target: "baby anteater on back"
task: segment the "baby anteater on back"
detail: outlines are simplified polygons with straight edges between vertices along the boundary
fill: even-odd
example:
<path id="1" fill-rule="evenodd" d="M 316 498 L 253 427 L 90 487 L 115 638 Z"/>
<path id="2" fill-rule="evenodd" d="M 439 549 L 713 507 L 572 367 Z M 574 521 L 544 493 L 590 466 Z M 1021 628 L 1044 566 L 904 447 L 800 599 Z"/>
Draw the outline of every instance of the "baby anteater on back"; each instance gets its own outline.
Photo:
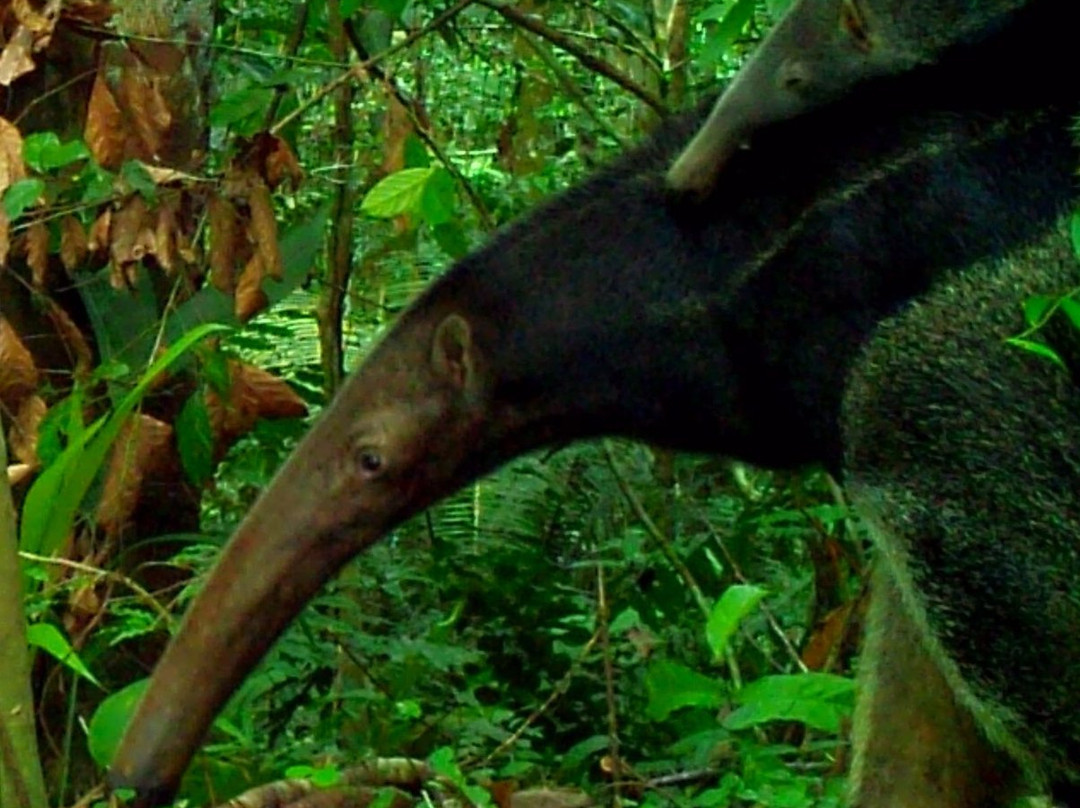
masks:
<path id="1" fill-rule="evenodd" d="M 863 81 L 935 63 L 949 51 L 978 44 L 1011 23 L 1024 5 L 1066 7 L 1062 0 L 797 0 L 737 75 L 704 124 L 670 168 L 667 180 L 673 189 L 701 194 L 708 189 L 732 154 L 763 126 L 793 117 L 838 98 Z"/>

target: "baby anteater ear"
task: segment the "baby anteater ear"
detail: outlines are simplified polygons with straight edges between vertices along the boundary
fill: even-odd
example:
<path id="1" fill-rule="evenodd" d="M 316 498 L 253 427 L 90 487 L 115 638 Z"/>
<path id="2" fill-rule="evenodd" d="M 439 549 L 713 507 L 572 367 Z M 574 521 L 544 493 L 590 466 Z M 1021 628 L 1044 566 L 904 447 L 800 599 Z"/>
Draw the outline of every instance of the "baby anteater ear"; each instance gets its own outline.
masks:
<path id="1" fill-rule="evenodd" d="M 452 384 L 464 392 L 471 392 L 476 386 L 476 370 L 471 328 L 467 320 L 462 316 L 455 313 L 444 318 L 435 329 L 431 355 L 431 366 L 436 375 Z"/>

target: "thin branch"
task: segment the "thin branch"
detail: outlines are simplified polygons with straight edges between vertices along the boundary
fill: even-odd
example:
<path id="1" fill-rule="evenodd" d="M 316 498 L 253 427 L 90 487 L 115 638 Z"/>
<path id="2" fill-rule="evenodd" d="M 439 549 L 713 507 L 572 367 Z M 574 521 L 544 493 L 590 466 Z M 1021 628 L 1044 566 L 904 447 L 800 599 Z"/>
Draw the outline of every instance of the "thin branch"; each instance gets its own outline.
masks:
<path id="1" fill-rule="evenodd" d="M 667 539 L 649 515 L 640 499 L 632 489 L 616 460 L 610 442 L 605 441 L 603 445 L 606 458 L 610 469 L 624 497 L 637 517 L 670 564 L 680 576 L 690 591 L 703 615 L 708 618 L 712 609 L 691 572 L 674 551 Z"/>
<path id="2" fill-rule="evenodd" d="M 153 595 L 135 581 L 119 573 L 103 569 L 68 559 L 48 557 L 24 551 L 19 551 L 19 557 L 34 562 L 68 568 L 90 574 L 97 577 L 121 583 L 135 593 L 137 597 L 158 614 L 171 631 L 174 627 L 174 617 L 157 600 Z"/>
<path id="3" fill-rule="evenodd" d="M 417 41 L 445 24 L 473 4 L 477 0 L 459 0 L 454 5 L 436 17 L 429 23 L 406 36 L 398 43 L 364 61 L 354 65 L 319 89 L 308 99 L 300 104 L 291 112 L 276 123 L 270 130 L 271 134 L 278 134 L 285 128 L 330 94 L 339 86 L 351 80 L 361 80 L 373 66 L 410 47 Z"/>
<path id="4" fill-rule="evenodd" d="M 528 716 L 519 728 L 502 742 L 479 762 L 478 766 L 483 769 L 493 760 L 511 748 L 519 741 L 526 731 L 548 712 L 551 708 L 566 692 L 571 681 L 585 660 L 600 640 L 601 632 L 599 628 L 582 648 L 577 657 L 571 664 L 560 681 L 555 684 L 545 702 Z"/>
<path id="5" fill-rule="evenodd" d="M 799 653 L 792 644 L 773 613 L 763 600 L 758 606 L 769 625 L 791 659 L 801 672 L 807 672 L 808 670 Z M 736 580 L 743 584 L 750 584 L 749 579 L 743 574 L 738 563 L 728 548 L 717 530 L 702 513 L 700 517 L 703 523 L 722 553 Z"/>
<path id="6" fill-rule="evenodd" d="M 583 65 L 594 72 L 607 78 L 641 100 L 661 115 L 665 115 L 668 111 L 665 104 L 654 94 L 607 63 L 593 55 L 573 41 L 569 36 L 547 25 L 539 19 L 520 10 L 513 6 L 504 5 L 494 0 L 476 0 L 481 4 L 491 9 L 519 27 L 525 29 L 550 42 L 574 57 Z"/>
<path id="7" fill-rule="evenodd" d="M 601 642 L 604 674 L 608 729 L 608 751 L 613 772 L 620 773 L 622 769 L 618 728 L 618 715 L 614 685 L 614 665 L 612 659 L 609 624 L 610 620 L 610 609 L 607 597 L 602 563 L 597 565 L 597 630 Z M 613 805 L 620 805 L 620 779 L 617 775 L 613 782 Z"/>

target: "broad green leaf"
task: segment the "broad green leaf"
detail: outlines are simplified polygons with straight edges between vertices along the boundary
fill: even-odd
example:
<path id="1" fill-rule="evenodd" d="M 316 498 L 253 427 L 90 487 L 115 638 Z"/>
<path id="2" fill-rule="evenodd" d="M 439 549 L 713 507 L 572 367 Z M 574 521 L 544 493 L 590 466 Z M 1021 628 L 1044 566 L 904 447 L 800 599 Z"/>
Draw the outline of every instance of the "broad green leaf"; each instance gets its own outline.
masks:
<path id="1" fill-rule="evenodd" d="M 735 699 L 741 705 L 722 722 L 727 729 L 742 730 L 773 721 L 798 721 L 814 729 L 832 733 L 839 732 L 842 720 L 851 714 L 854 704 L 854 680 L 833 674 L 812 672 L 801 674 L 765 676 L 750 683 L 735 694 Z"/>
<path id="2" fill-rule="evenodd" d="M 737 0 L 734 4 L 727 8 L 719 22 L 710 33 L 701 56 L 703 62 L 710 63 L 718 62 L 728 54 L 735 42 L 753 18 L 755 4 L 754 0 Z M 713 13 L 717 10 L 717 6 L 712 6 L 699 19 L 710 19 L 707 15 Z"/>
<path id="3" fill-rule="evenodd" d="M 433 227 L 432 232 L 436 242 L 447 255 L 454 259 L 460 259 L 468 253 L 470 245 L 462 228 L 456 222 L 449 222 Z"/>
<path id="4" fill-rule="evenodd" d="M 646 714 L 651 721 L 662 721 L 677 709 L 693 706 L 715 709 L 723 703 L 727 690 L 719 680 L 709 677 L 680 664 L 666 660 L 658 660 L 648 667 L 645 681 L 648 698 Z"/>
<path id="5" fill-rule="evenodd" d="M 1038 325 L 1056 301 L 1056 297 L 1048 295 L 1036 295 L 1026 299 L 1023 304 L 1024 317 L 1026 324 L 1030 327 Z"/>
<path id="6" fill-rule="evenodd" d="M 41 198 L 45 188 L 44 182 L 36 178 L 27 178 L 14 183 L 7 188 L 3 195 L 3 206 L 9 220 L 14 220 L 18 218 Z"/>
<path id="7" fill-rule="evenodd" d="M 1065 314 L 1076 329 L 1080 329 L 1080 301 L 1071 296 L 1066 296 L 1060 300 L 1060 309 Z"/>
<path id="8" fill-rule="evenodd" d="M 1063 369 L 1068 369 L 1061 357 L 1051 348 L 1044 343 L 1017 337 L 1007 338 L 1006 343 L 1030 352 L 1045 358 L 1053 362 Z"/>
<path id="9" fill-rule="evenodd" d="M 414 134 L 411 134 L 406 137 L 404 151 L 405 168 L 415 168 L 419 167 L 424 168 L 429 167 L 431 162 L 426 146 L 423 141 Z"/>
<path id="10" fill-rule="evenodd" d="M 616 616 L 611 622 L 609 626 L 609 633 L 616 634 L 632 629 L 641 627 L 643 622 L 639 613 L 635 608 L 631 607 L 625 609 Z"/>
<path id="11" fill-rule="evenodd" d="M 360 19 L 357 32 L 360 42 L 369 54 L 378 54 L 390 47 L 393 33 L 393 20 L 381 10 L 373 9 L 364 14 Z"/>
<path id="12" fill-rule="evenodd" d="M 361 205 L 361 212 L 376 218 L 392 218 L 403 214 L 421 215 L 423 198 L 427 184 L 436 169 L 430 168 L 412 168 L 399 171 L 386 177 L 375 185 L 365 197 Z"/>
<path id="13" fill-rule="evenodd" d="M 73 528 L 78 508 L 103 464 L 110 448 L 125 422 L 157 377 L 175 363 L 195 344 L 209 335 L 228 331 L 226 326 L 207 324 L 196 328 L 182 337 L 151 365 L 135 387 L 125 396 L 112 412 L 98 419 L 75 440 L 71 440 L 55 462 L 40 474 L 30 489 L 25 500 L 20 528 L 20 549 L 31 553 L 50 555 L 58 549 Z"/>
<path id="14" fill-rule="evenodd" d="M 400 19 L 408 3 L 408 0 L 374 0 L 372 5 L 394 20 Z"/>
<path id="15" fill-rule="evenodd" d="M 106 201 L 114 195 L 114 184 L 115 178 L 113 173 L 102 168 L 95 163 L 91 163 L 80 172 L 77 183 L 82 190 L 80 200 L 84 204 L 90 206 Z"/>
<path id="16" fill-rule="evenodd" d="M 27 638 L 30 645 L 39 648 L 76 673 L 94 684 L 100 687 L 100 683 L 81 659 L 61 631 L 52 624 L 44 623 L 35 623 L 27 626 Z"/>
<path id="17" fill-rule="evenodd" d="M 213 472 L 213 434 L 203 391 L 199 389 L 188 398 L 174 422 L 178 449 L 184 471 L 192 482 L 201 487 L 209 479 Z"/>
<path id="18" fill-rule="evenodd" d="M 128 160 L 121 165 L 120 176 L 129 187 L 149 202 L 155 202 L 157 191 L 155 182 L 144 164 L 137 160 Z"/>
<path id="19" fill-rule="evenodd" d="M 214 105 L 209 115 L 211 126 L 216 127 L 234 127 L 241 122 L 254 116 L 263 113 L 269 106 L 273 98 L 273 91 L 270 87 L 248 86 L 227 95 Z"/>
<path id="20" fill-rule="evenodd" d="M 721 659 L 731 638 L 744 618 L 753 611 L 767 594 L 765 590 L 757 586 L 736 584 L 729 587 L 711 610 L 706 626 L 706 638 L 716 660 Z"/>
<path id="21" fill-rule="evenodd" d="M 91 755 L 103 770 L 108 767 L 139 701 L 149 683 L 149 679 L 145 678 L 134 682 L 106 698 L 98 707 L 90 721 L 88 729 L 88 745 Z"/>
<path id="22" fill-rule="evenodd" d="M 598 753 L 608 750 L 611 744 L 611 739 L 606 735 L 594 735 L 577 743 L 560 756 L 559 763 L 560 770 L 567 772 L 572 772 L 583 766 L 591 758 Z"/>
<path id="23" fill-rule="evenodd" d="M 342 779 L 341 770 L 333 766 L 325 766 L 297 765 L 285 768 L 284 777 L 291 779 L 306 779 L 319 788 L 329 788 L 340 783 Z"/>
<path id="24" fill-rule="evenodd" d="M 448 746 L 444 746 L 435 750 L 428 758 L 428 762 L 434 774 L 445 777 L 455 783 L 462 782 L 463 776 L 456 760 L 453 748 Z"/>
<path id="25" fill-rule="evenodd" d="M 432 170 L 431 175 L 425 185 L 421 201 L 421 216 L 428 225 L 437 226 L 449 222 L 454 216 L 456 199 L 454 182 L 448 171 L 441 167 Z"/>
<path id="26" fill-rule="evenodd" d="M 90 158 L 89 150 L 81 140 L 77 139 L 61 143 L 56 133 L 51 131 L 32 134 L 27 137 L 23 145 L 23 157 L 28 166 L 37 172 L 44 172 L 63 167 L 80 160 Z"/>

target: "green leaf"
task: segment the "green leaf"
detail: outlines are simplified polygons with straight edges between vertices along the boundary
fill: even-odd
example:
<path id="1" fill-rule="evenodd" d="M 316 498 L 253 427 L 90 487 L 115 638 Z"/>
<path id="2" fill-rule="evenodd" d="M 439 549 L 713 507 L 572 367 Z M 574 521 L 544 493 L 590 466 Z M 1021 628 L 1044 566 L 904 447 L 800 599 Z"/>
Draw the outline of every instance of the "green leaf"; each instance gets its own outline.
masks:
<path id="1" fill-rule="evenodd" d="M 721 659 L 726 651 L 728 643 L 743 619 L 755 609 L 767 593 L 764 589 L 756 586 L 736 584 L 729 587 L 711 610 L 706 626 L 706 638 L 715 660 Z"/>
<path id="2" fill-rule="evenodd" d="M 726 11 L 711 33 L 702 52 L 702 60 L 708 63 L 715 63 L 728 54 L 734 44 L 753 18 L 755 4 L 754 0 L 737 0 Z M 716 19 L 712 16 L 720 7 L 712 6 L 698 18 L 701 19 Z"/>
<path id="3" fill-rule="evenodd" d="M 229 331 L 227 327 L 215 324 L 207 324 L 194 329 L 175 342 L 144 374 L 137 385 L 125 396 L 112 412 L 100 418 L 84 430 L 76 439 L 72 439 L 53 464 L 42 472 L 31 487 L 25 500 L 20 528 L 20 549 L 34 554 L 51 555 L 60 547 L 73 528 L 77 511 L 122 427 L 156 378 L 175 363 L 195 344 L 209 335 Z"/>
<path id="4" fill-rule="evenodd" d="M 1074 252 L 1079 259 L 1080 257 L 1080 211 L 1076 211 L 1072 216 L 1070 225 L 1072 243 Z"/>
<path id="5" fill-rule="evenodd" d="M 1075 328 L 1080 330 L 1080 301 L 1071 296 L 1066 296 L 1060 300 L 1060 309 L 1067 317 Z"/>
<path id="6" fill-rule="evenodd" d="M 400 19 L 408 3 L 408 0 L 374 0 L 372 5 L 394 20 Z"/>
<path id="7" fill-rule="evenodd" d="M 441 167 L 433 170 L 424 187 L 424 192 L 421 199 L 421 215 L 424 221 L 431 226 L 435 226 L 449 222 L 453 218 L 456 200 L 454 181 L 448 171 Z"/>
<path id="8" fill-rule="evenodd" d="M 30 168 L 37 172 L 44 172 L 66 166 L 70 164 L 90 157 L 89 150 L 81 140 L 77 139 L 61 143 L 56 133 L 51 131 L 32 134 L 27 137 L 23 145 L 24 160 Z"/>
<path id="9" fill-rule="evenodd" d="M 175 421 L 177 444 L 183 468 L 190 480 L 196 485 L 201 487 L 213 474 L 213 434 L 204 394 L 201 389 L 191 395 L 185 403 Z"/>
<path id="10" fill-rule="evenodd" d="M 129 685 L 106 698 L 98 707 L 90 721 L 88 729 L 88 746 L 92 757 L 103 770 L 108 767 L 140 699 L 149 684 L 149 678 L 144 678 Z"/>
<path id="11" fill-rule="evenodd" d="M 100 683 L 81 659 L 61 631 L 52 624 L 44 623 L 35 623 L 27 626 L 27 638 L 30 645 L 39 648 L 76 673 L 94 684 L 100 687 Z"/>
<path id="12" fill-rule="evenodd" d="M 854 704 L 854 680 L 832 674 L 812 672 L 801 674 L 765 676 L 747 685 L 735 694 L 735 699 L 741 706 L 726 717 L 723 723 L 726 728 L 733 730 L 747 729 L 770 721 L 798 721 L 814 729 L 832 733 L 839 732 L 843 719 L 851 715 Z"/>
<path id="13" fill-rule="evenodd" d="M 1006 338 L 1006 343 L 1040 356 L 1053 362 L 1063 369 L 1068 369 L 1061 357 L 1051 348 L 1043 343 L 1018 337 Z"/>
<path id="14" fill-rule="evenodd" d="M 444 777 L 457 784 L 463 783 L 463 776 L 456 760 L 453 748 L 448 746 L 444 746 L 435 750 L 428 758 L 428 762 L 435 775 Z"/>
<path id="15" fill-rule="evenodd" d="M 1026 299 L 1023 304 L 1023 311 L 1026 324 L 1030 327 L 1034 327 L 1041 323 L 1047 313 L 1057 300 L 1056 297 L 1048 295 L 1036 295 Z"/>
<path id="16" fill-rule="evenodd" d="M 692 706 L 714 709 L 722 704 L 726 695 L 726 688 L 721 682 L 677 663 L 666 660 L 658 660 L 648 667 L 645 681 L 648 698 L 646 714 L 651 721 L 662 721 L 677 709 Z"/>
<path id="17" fill-rule="evenodd" d="M 139 160 L 128 160 L 121 166 L 120 175 L 123 181 L 134 191 L 150 202 L 155 202 L 157 189 L 154 181 L 144 165 Z"/>
<path id="18" fill-rule="evenodd" d="M 18 218 L 41 198 L 45 188 L 44 182 L 36 178 L 27 178 L 14 183 L 7 188 L 3 195 L 3 206 L 9 220 L 13 221 Z"/>
<path id="19" fill-rule="evenodd" d="M 444 252 L 453 259 L 459 259 L 465 256 L 469 251 L 470 246 L 463 229 L 456 222 L 448 222 L 436 226 L 432 230 L 435 241 Z"/>
<path id="20" fill-rule="evenodd" d="M 330 788 L 339 784 L 342 779 L 342 773 L 338 768 L 331 766 L 322 766 L 315 769 L 309 777 L 312 784 L 320 788 Z"/>
<path id="21" fill-rule="evenodd" d="M 94 164 L 92 164 L 80 172 L 77 183 L 82 189 L 80 200 L 84 205 L 94 205 L 106 201 L 114 195 L 114 183 L 115 179 L 114 174 Z"/>
<path id="22" fill-rule="evenodd" d="M 402 170 L 388 176 L 375 185 L 365 197 L 361 205 L 361 212 L 376 218 L 391 218 L 401 215 L 421 215 L 423 199 L 427 183 L 436 169 L 430 168 L 414 168 Z"/>
<path id="23" fill-rule="evenodd" d="M 227 95 L 214 105 L 209 116 L 211 127 L 230 127 L 239 128 L 242 134 L 249 134 L 244 127 L 235 126 L 248 119 L 262 114 L 268 109 L 273 97 L 273 89 L 268 87 L 254 86 L 248 86 Z"/>
<path id="24" fill-rule="evenodd" d="M 430 166 L 430 159 L 426 146 L 422 140 L 414 134 L 410 134 L 406 137 L 404 151 L 404 157 L 405 167 L 412 168 L 420 167 L 425 168 Z"/>

